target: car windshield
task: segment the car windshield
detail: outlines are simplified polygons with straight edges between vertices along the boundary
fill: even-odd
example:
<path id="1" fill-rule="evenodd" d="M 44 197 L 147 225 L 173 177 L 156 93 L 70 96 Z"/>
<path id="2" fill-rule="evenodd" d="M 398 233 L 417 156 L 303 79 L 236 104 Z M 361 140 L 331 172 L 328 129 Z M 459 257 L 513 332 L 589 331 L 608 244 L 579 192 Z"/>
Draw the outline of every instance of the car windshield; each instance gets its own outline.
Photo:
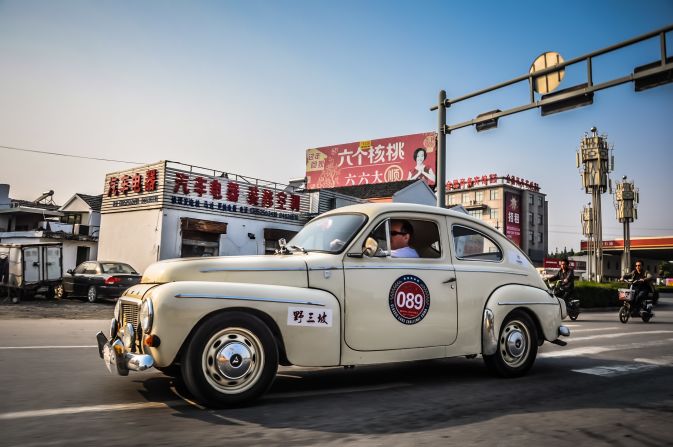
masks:
<path id="1" fill-rule="evenodd" d="M 124 274 L 138 274 L 130 265 L 122 263 L 102 263 L 101 265 L 103 273 L 111 274 L 115 274 L 119 273 Z"/>
<path id="2" fill-rule="evenodd" d="M 362 226 L 365 221 L 366 217 L 360 214 L 340 214 L 316 218 L 310 222 L 286 244 L 290 250 L 297 251 L 323 251 L 332 253 L 336 253 L 342 251 L 355 235 L 358 230 Z"/>

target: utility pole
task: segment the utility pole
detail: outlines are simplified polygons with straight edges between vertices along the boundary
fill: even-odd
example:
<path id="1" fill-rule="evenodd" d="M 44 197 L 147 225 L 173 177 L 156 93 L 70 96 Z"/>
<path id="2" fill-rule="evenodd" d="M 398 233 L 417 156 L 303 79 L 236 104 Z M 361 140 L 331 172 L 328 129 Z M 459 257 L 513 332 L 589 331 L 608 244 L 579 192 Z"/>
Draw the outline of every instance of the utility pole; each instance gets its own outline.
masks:
<path id="1" fill-rule="evenodd" d="M 639 192 L 632 181 L 628 181 L 625 175 L 620 182 L 617 183 L 614 197 L 614 203 L 616 211 L 616 216 L 619 222 L 623 224 L 624 251 L 622 259 L 622 274 L 627 273 L 630 269 L 630 223 L 637 219 L 637 205 L 639 202 Z"/>
<path id="2" fill-rule="evenodd" d="M 576 156 L 576 163 L 578 168 L 582 165 L 580 172 L 582 184 L 587 194 L 592 194 L 591 218 L 594 232 L 594 253 L 595 281 L 601 282 L 603 275 L 602 242 L 602 224 L 601 195 L 607 191 L 612 192 L 611 181 L 608 174 L 614 169 L 614 157 L 610 153 L 613 149 L 608 146 L 607 135 L 599 136 L 596 127 L 591 127 L 591 134 L 585 134 L 580 143 L 580 147 Z"/>

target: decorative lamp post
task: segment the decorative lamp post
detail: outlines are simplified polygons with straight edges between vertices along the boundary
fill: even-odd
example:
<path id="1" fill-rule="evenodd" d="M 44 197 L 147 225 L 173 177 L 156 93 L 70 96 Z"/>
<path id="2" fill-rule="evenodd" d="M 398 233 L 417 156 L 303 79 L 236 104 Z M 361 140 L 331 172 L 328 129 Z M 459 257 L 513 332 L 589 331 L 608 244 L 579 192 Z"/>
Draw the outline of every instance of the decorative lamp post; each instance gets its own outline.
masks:
<path id="1" fill-rule="evenodd" d="M 607 191 L 612 192 L 611 181 L 608 174 L 614 169 L 614 158 L 611 154 L 612 148 L 608 146 L 607 135 L 599 136 L 596 127 L 591 127 L 591 134 L 585 134 L 580 143 L 576 158 L 577 168 L 581 166 L 580 173 L 582 184 L 587 194 L 591 194 L 592 200 L 592 214 L 591 219 L 593 223 L 594 237 L 594 254 L 595 278 L 599 283 L 603 276 L 602 253 L 602 226 L 601 195 Z"/>
<path id="2" fill-rule="evenodd" d="M 587 278 L 591 280 L 593 277 L 593 267 L 592 269 L 594 250 L 594 233 L 593 210 L 590 203 L 582 209 L 581 216 L 582 232 L 585 237 L 586 235 L 587 243 Z"/>
<path id="3" fill-rule="evenodd" d="M 639 202 L 639 192 L 632 181 L 627 180 L 625 175 L 620 182 L 617 183 L 614 197 L 614 203 L 616 211 L 616 216 L 619 222 L 623 224 L 624 251 L 622 259 L 622 275 L 630 270 L 630 223 L 637 219 L 637 205 Z"/>

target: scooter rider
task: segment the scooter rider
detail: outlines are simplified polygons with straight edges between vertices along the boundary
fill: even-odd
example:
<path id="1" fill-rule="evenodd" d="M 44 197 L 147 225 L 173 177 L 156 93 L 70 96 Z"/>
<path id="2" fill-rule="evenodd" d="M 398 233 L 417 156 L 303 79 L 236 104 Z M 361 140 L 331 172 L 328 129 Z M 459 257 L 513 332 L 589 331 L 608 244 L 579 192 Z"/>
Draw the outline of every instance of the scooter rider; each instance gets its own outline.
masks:
<path id="1" fill-rule="evenodd" d="M 649 272 L 644 271 L 642 260 L 637 260 L 635 263 L 635 269 L 629 273 L 624 275 L 620 280 L 628 280 L 632 281 L 635 294 L 634 302 L 631 309 L 633 314 L 637 314 L 640 308 L 640 304 L 646 299 L 649 292 L 651 291 L 654 278 Z"/>
<path id="2" fill-rule="evenodd" d="M 559 280 L 558 290 L 559 294 L 557 296 L 561 297 L 564 301 L 568 302 L 574 291 L 574 270 L 569 265 L 569 260 L 565 257 L 560 260 L 560 270 L 553 276 L 547 280 L 551 283 Z"/>

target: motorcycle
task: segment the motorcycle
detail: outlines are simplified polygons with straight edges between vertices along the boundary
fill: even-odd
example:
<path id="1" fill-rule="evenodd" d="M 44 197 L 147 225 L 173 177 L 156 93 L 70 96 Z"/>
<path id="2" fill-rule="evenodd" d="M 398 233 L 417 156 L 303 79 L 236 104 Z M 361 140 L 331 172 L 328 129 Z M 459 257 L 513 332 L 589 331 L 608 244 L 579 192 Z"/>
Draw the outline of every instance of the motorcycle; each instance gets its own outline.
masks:
<path id="1" fill-rule="evenodd" d="M 628 282 L 631 287 L 618 289 L 619 299 L 623 303 L 619 311 L 619 318 L 623 325 L 627 323 L 631 316 L 640 316 L 643 322 L 648 323 L 654 315 L 653 308 L 653 301 L 648 293 L 641 302 L 638 309 L 634 309 L 634 304 L 636 293 L 633 280 Z"/>
<path id="2" fill-rule="evenodd" d="M 565 301 L 567 311 L 569 318 L 573 321 L 577 320 L 580 313 L 580 300 L 573 296 L 565 296 L 561 287 L 561 281 L 557 281 L 552 285 L 548 284 L 554 296 L 561 298 Z"/>

